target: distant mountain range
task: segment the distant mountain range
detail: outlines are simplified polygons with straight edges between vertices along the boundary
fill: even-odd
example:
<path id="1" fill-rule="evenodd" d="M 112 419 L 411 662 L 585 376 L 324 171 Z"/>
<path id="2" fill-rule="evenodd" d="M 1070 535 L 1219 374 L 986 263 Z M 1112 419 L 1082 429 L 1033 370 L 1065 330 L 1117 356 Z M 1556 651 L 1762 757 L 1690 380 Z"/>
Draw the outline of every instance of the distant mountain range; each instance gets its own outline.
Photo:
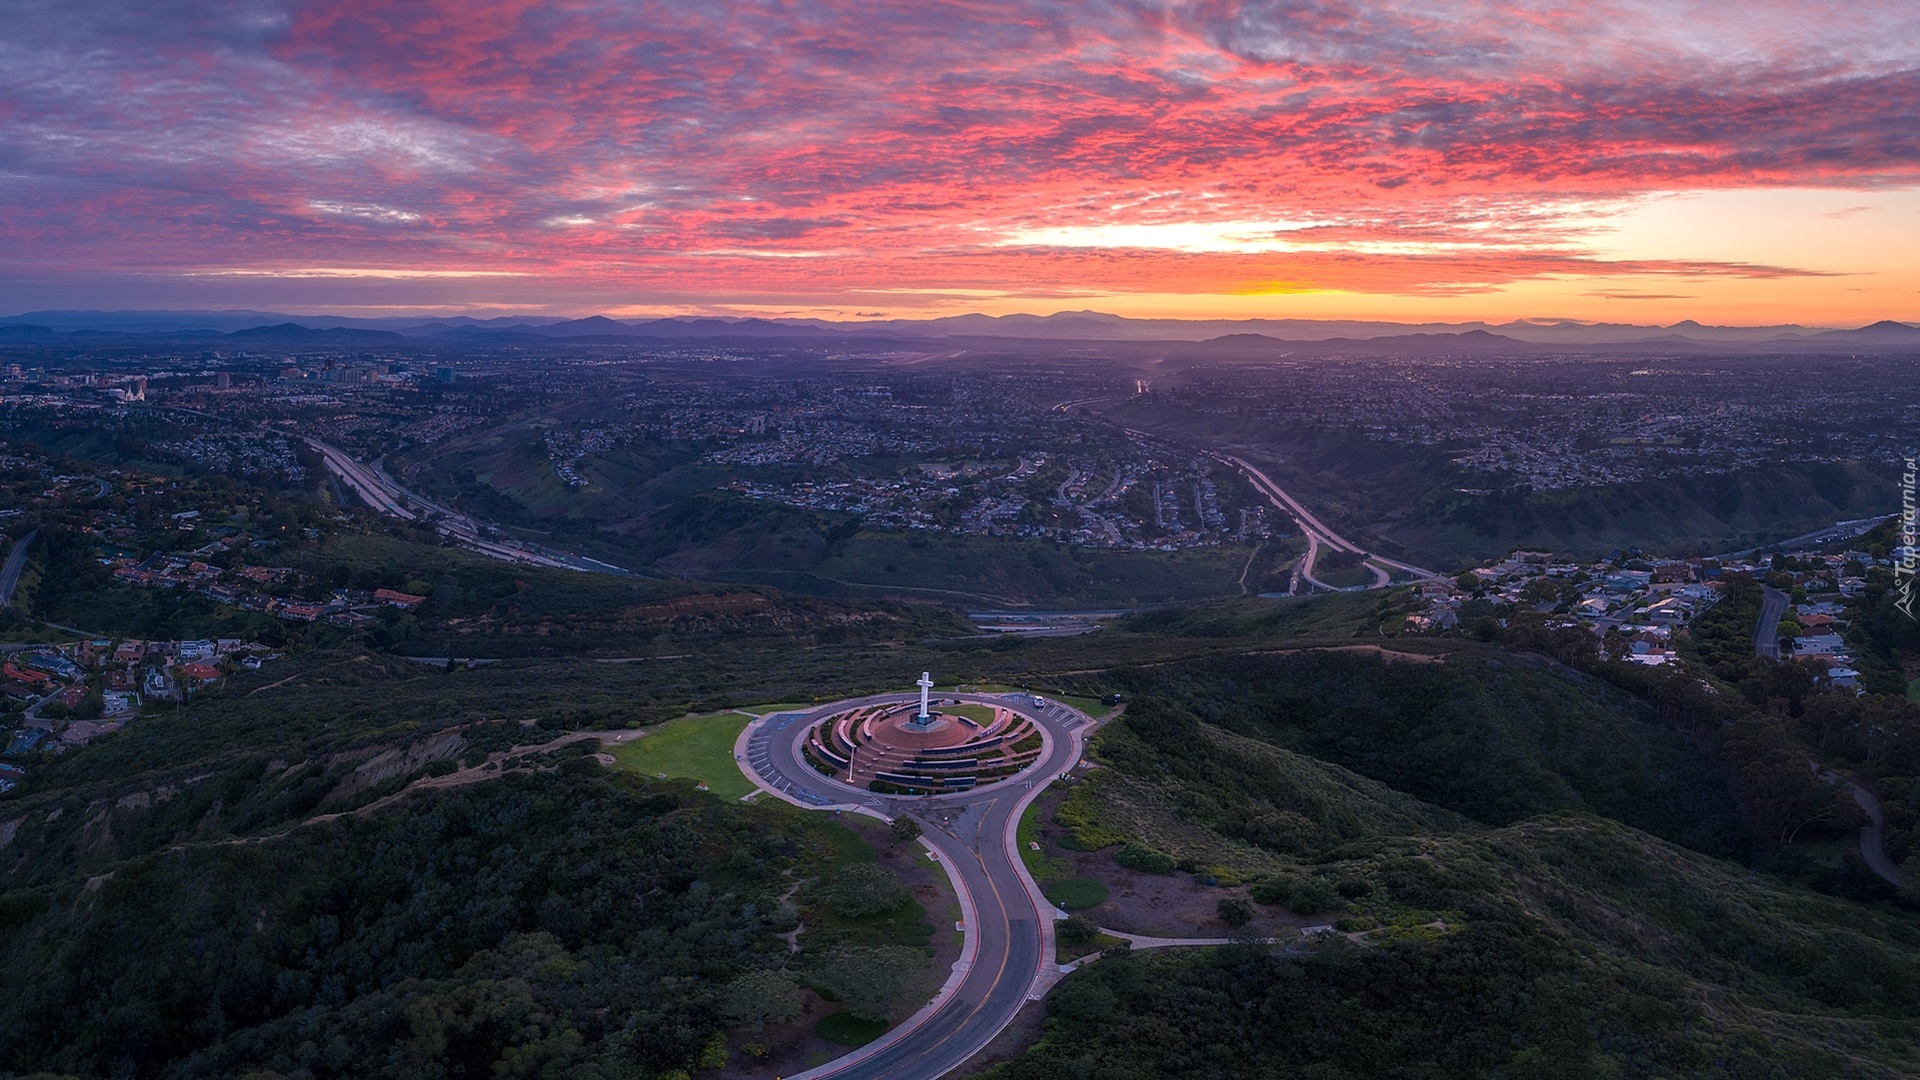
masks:
<path id="1" fill-rule="evenodd" d="M 1093 311 L 1061 312 L 1046 316 L 973 314 L 920 320 L 896 319 L 841 322 L 815 319 L 688 317 L 622 321 L 602 316 L 572 319 L 530 317 L 358 318 L 251 311 L 37 311 L 0 319 L 0 343 L 62 342 L 113 337 L 219 340 L 237 344 L 375 346 L 425 341 L 496 342 L 574 340 L 783 340 L 798 344 L 887 340 L 905 341 L 1163 343 L 1214 348 L 1236 353 L 1406 350 L 1445 353 L 1484 353 L 1562 351 L 1920 351 L 1920 327 L 1890 320 L 1855 329 L 1828 329 L 1791 325 L 1751 327 L 1708 326 L 1689 320 L 1667 326 L 1549 320 L 1414 324 L 1350 320 L 1260 319 L 1226 320 L 1135 319 Z"/>

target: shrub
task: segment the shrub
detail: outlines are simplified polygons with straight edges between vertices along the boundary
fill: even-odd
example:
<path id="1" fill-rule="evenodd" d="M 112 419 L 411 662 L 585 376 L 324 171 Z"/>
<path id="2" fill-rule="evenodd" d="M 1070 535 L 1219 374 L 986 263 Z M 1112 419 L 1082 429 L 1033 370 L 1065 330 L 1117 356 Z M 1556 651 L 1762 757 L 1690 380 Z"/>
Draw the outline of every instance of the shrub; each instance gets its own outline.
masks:
<path id="1" fill-rule="evenodd" d="M 876 865 L 864 864 L 852 867 L 838 875 L 826 890 L 827 904 L 834 913 L 843 917 L 854 918 L 896 910 L 909 899 L 909 892 L 894 874 Z"/>
<path id="2" fill-rule="evenodd" d="M 1081 947 L 1092 943 L 1099 935 L 1099 927 L 1094 921 L 1082 915 L 1074 914 L 1056 926 L 1056 939 L 1059 944 L 1070 947 Z"/>
<path id="3" fill-rule="evenodd" d="M 1060 805 L 1054 815 L 1054 821 L 1070 830 L 1078 850 L 1097 850 L 1125 841 L 1125 836 L 1100 819 L 1094 793 L 1098 782 L 1097 775 L 1082 782 Z"/>
<path id="4" fill-rule="evenodd" d="M 1164 875 L 1173 873 L 1176 867 L 1175 859 L 1168 855 L 1136 842 L 1128 842 L 1114 855 L 1114 861 L 1122 867 L 1148 873 Z"/>
<path id="5" fill-rule="evenodd" d="M 867 948 L 844 944 L 816 958 L 811 974 L 816 987 L 847 1006 L 852 1018 L 879 1023 L 869 1039 L 878 1035 L 890 1021 L 903 1018 L 924 1002 L 931 989 L 927 984 L 924 953 L 908 946 L 890 945 Z"/>
<path id="6" fill-rule="evenodd" d="M 1255 902 L 1266 905 L 1284 904 L 1291 894 L 1294 879 L 1285 877 L 1275 877 L 1256 881 L 1249 887 L 1248 894 Z"/>
<path id="7" fill-rule="evenodd" d="M 1335 903 L 1338 895 L 1334 887 L 1323 879 L 1309 878 L 1299 880 L 1290 893 L 1286 901 L 1288 909 L 1299 915 L 1312 915 L 1327 909 Z"/>
<path id="8" fill-rule="evenodd" d="M 1230 896 L 1221 899 L 1217 906 L 1217 913 L 1222 922 L 1233 928 L 1243 927 L 1252 921 L 1254 914 L 1253 905 L 1246 897 Z"/>
<path id="9" fill-rule="evenodd" d="M 757 1032 L 767 1022 L 785 1022 L 796 1018 L 802 1013 L 802 1003 L 792 977 L 785 972 L 763 970 L 749 972 L 734 979 L 727 986 L 722 997 L 722 1014 L 734 1023 L 753 1023 Z"/>

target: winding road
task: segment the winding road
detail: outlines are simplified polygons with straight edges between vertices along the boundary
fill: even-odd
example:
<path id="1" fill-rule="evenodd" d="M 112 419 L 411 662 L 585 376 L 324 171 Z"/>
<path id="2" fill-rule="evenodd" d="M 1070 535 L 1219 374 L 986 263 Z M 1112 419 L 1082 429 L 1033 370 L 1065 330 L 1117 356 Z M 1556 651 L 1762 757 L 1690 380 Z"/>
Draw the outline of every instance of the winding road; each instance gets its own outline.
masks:
<path id="1" fill-rule="evenodd" d="M 887 819 L 909 812 L 924 825 L 923 843 L 945 867 L 960 899 L 965 939 L 963 951 L 944 987 L 931 1003 L 873 1043 L 787 1080 L 933 1080 L 959 1067 L 1004 1030 L 1027 1001 L 1037 997 L 1060 976 L 1054 957 L 1054 908 L 1045 899 L 1018 854 L 1017 827 L 1020 815 L 1050 781 L 1076 764 L 1093 721 L 1084 714 L 1056 701 L 1037 707 L 1030 695 L 945 694 L 942 699 L 1006 707 L 1033 720 L 1045 738 L 1037 763 L 1014 778 L 962 792 L 928 797 L 888 796 L 857 788 L 820 774 L 804 762 L 799 748 L 808 731 L 823 718 L 860 706 L 917 700 L 917 694 L 891 693 L 838 702 L 803 713 L 770 714 L 747 727 L 735 748 L 743 772 L 763 791 L 805 808 L 860 812 Z"/>
<path id="2" fill-rule="evenodd" d="M 1308 541 L 1309 549 L 1305 557 L 1297 563 L 1290 592 L 1298 592 L 1301 581 L 1325 591 L 1361 591 L 1386 587 L 1390 584 L 1391 571 L 1396 569 L 1421 579 L 1434 579 L 1440 577 L 1435 572 L 1368 552 L 1342 537 L 1323 523 L 1262 471 L 1241 457 L 1214 452 L 1214 458 L 1238 469 L 1275 506 L 1292 518 Z M 1335 586 L 1315 577 L 1314 570 L 1323 546 L 1339 551 L 1364 556 L 1363 564 L 1374 577 L 1370 584 L 1358 586 Z"/>
<path id="3" fill-rule="evenodd" d="M 1867 815 L 1868 821 L 1861 829 L 1860 846 L 1863 859 L 1874 873 L 1897 888 L 1905 890 L 1909 887 L 1896 865 L 1886 853 L 1884 846 L 1884 817 L 1877 796 L 1864 786 L 1843 775 L 1839 778 L 1848 785 L 1855 801 Z"/>
<path id="4" fill-rule="evenodd" d="M 1898 889 L 1905 890 L 1911 888 L 1884 849 L 1884 818 L 1878 798 L 1870 789 L 1845 774 L 1817 762 L 1811 762 L 1817 773 L 1828 781 L 1845 784 L 1868 820 L 1860 829 L 1859 847 L 1863 860 L 1875 874 Z M 1777 627 L 1789 604 L 1789 595 L 1769 586 L 1763 586 L 1763 604 L 1753 637 L 1756 654 L 1778 660 L 1780 656 Z"/>

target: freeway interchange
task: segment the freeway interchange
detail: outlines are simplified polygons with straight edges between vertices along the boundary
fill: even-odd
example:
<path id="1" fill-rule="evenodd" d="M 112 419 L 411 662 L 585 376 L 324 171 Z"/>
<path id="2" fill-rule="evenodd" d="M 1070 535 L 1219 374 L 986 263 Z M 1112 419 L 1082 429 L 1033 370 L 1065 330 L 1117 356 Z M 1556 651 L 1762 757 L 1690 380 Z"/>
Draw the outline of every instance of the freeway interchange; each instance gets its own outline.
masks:
<path id="1" fill-rule="evenodd" d="M 1050 781 L 1078 763 L 1092 719 L 1057 701 L 1038 705 L 1029 695 L 947 694 L 942 699 L 1010 708 L 1033 721 L 1045 739 L 1041 755 L 1026 771 L 996 783 L 954 793 L 920 797 L 885 795 L 851 786 L 817 772 L 803 759 L 800 744 L 818 721 L 852 708 L 917 700 L 916 694 L 893 693 L 837 702 L 803 713 L 772 714 L 747 727 L 735 748 L 739 766 L 762 791 L 806 808 L 859 812 L 890 820 L 909 812 L 924 824 L 923 843 L 947 871 L 960 901 L 965 938 L 962 956 L 935 1000 L 877 1041 L 788 1080 L 931 1080 L 959 1067 L 1007 1027 L 1024 1004 L 1044 992 L 1060 974 L 1054 959 L 1053 921 L 1060 916 L 1041 894 L 1018 853 L 1017 828 L 1021 814 Z"/>
<path id="2" fill-rule="evenodd" d="M 1213 458 L 1236 468 L 1277 508 L 1294 520 L 1308 541 L 1309 551 L 1296 565 L 1289 593 L 1299 593 L 1302 582 L 1311 587 L 1329 591 L 1359 591 L 1389 586 L 1394 569 L 1424 580 L 1439 577 L 1432 571 L 1368 552 L 1348 541 L 1323 523 L 1262 471 L 1241 457 L 1214 452 Z M 1360 586 L 1334 586 L 1315 576 L 1316 563 L 1323 547 L 1364 557 L 1363 563 L 1373 576 L 1371 583 Z"/>

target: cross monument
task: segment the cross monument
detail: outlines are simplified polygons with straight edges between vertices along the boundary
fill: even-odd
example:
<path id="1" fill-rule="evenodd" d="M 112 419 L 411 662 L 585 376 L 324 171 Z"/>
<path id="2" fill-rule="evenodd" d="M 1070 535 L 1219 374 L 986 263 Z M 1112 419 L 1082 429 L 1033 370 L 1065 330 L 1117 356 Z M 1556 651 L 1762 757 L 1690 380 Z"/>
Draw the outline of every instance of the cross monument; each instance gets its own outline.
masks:
<path id="1" fill-rule="evenodd" d="M 917 683 L 920 688 L 920 708 L 914 722 L 920 726 L 925 727 L 931 725 L 931 718 L 929 706 L 929 692 L 934 684 L 930 677 L 930 673 L 924 671 Z"/>

